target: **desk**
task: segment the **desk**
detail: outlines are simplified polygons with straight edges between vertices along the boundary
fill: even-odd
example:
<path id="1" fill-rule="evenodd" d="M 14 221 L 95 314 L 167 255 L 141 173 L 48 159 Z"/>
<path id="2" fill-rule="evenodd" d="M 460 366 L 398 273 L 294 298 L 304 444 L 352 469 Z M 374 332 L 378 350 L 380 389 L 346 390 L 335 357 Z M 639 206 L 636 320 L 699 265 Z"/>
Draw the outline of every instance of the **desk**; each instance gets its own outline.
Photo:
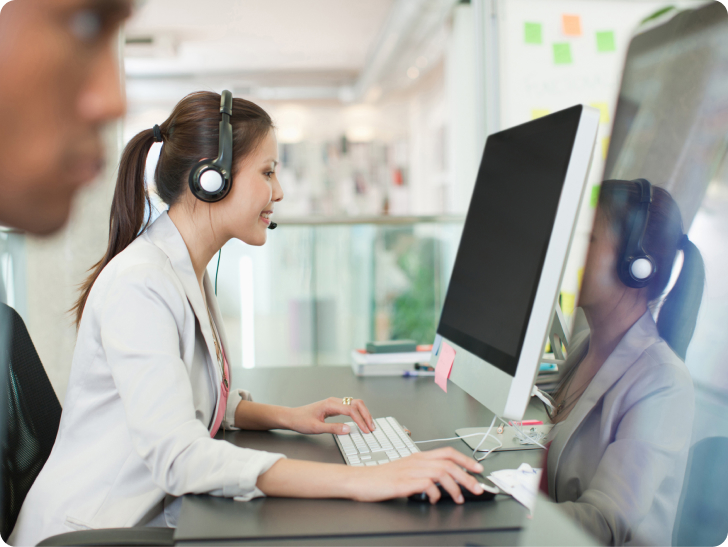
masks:
<path id="1" fill-rule="evenodd" d="M 501 495 L 495 501 L 466 503 L 460 506 L 451 503 L 435 505 L 412 503 L 402 499 L 379 503 L 362 503 L 345 500 L 306 500 L 282 498 L 262 498 L 246 502 L 208 496 L 186 496 L 183 502 L 175 540 L 179 544 L 244 543 L 285 545 L 332 544 L 364 545 L 493 543 L 503 545 L 518 544 L 518 531 L 526 520 L 527 511 L 510 497 Z M 455 436 L 455 428 L 489 425 L 494 415 L 451 382 L 446 395 L 430 377 L 409 378 L 393 377 L 355 377 L 348 367 L 307 367 L 302 368 L 268 368 L 236 371 L 232 385 L 250 390 L 256 401 L 289 406 L 298 406 L 331 396 L 363 398 L 374 417 L 393 416 L 412 431 L 414 441 Z M 290 458 L 345 464 L 331 434 L 303 435 L 286 431 L 256 432 L 225 432 L 226 440 L 240 446 L 285 454 Z M 542 450 L 492 453 L 484 462 L 484 476 L 497 469 L 514 468 L 524 461 L 535 467 L 541 467 Z M 422 450 L 451 445 L 466 454 L 472 453 L 462 440 L 419 445 Z M 545 415 L 539 403 L 535 402 L 527 411 L 527 418 L 540 419 Z M 348 417 L 339 417 L 336 421 L 348 421 Z"/>

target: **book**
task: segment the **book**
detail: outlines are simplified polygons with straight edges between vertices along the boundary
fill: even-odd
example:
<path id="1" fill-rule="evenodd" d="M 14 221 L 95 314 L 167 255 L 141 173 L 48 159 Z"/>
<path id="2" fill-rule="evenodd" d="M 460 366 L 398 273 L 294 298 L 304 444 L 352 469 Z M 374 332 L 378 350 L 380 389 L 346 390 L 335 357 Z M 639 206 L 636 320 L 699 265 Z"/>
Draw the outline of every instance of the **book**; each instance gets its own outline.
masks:
<path id="1" fill-rule="evenodd" d="M 434 371 L 429 363 L 431 355 L 430 351 L 403 352 L 391 353 L 368 353 L 357 350 L 353 350 L 351 354 L 351 364 L 354 374 L 358 376 L 400 376 L 404 375 L 417 376 L 434 376 Z"/>

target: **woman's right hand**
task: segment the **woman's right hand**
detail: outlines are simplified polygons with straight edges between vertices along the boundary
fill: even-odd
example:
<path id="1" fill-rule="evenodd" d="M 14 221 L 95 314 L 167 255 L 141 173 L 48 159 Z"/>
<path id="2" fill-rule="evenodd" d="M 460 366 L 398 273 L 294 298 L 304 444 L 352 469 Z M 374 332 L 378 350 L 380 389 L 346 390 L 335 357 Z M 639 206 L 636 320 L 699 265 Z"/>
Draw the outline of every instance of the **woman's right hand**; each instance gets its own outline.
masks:
<path id="1" fill-rule="evenodd" d="M 442 497 L 436 484 L 438 483 L 448 492 L 456 503 L 464 502 L 458 483 L 477 495 L 482 494 L 483 490 L 478 480 L 462 469 L 475 473 L 483 472 L 482 465 L 451 447 L 448 447 L 414 454 L 383 465 L 368 467 L 358 467 L 350 468 L 356 473 L 353 483 L 354 489 L 353 498 L 358 501 L 379 501 L 426 492 L 432 505 Z"/>

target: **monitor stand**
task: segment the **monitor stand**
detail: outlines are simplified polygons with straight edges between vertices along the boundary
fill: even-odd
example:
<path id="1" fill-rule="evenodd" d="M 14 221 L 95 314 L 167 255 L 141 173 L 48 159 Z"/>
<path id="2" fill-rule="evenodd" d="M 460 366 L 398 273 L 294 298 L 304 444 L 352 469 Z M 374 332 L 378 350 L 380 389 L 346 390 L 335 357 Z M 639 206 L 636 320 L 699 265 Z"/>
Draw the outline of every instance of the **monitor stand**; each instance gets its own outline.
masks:
<path id="1" fill-rule="evenodd" d="M 537 444 L 524 444 L 519 441 L 516 430 L 511 426 L 503 425 L 502 433 L 498 433 L 498 429 L 494 426 L 491 431 L 491 435 L 481 443 L 477 451 L 484 452 L 492 450 L 501 451 L 539 449 L 542 447 Z M 456 433 L 466 444 L 474 451 L 482 439 L 482 435 L 488 431 L 488 427 L 458 428 Z M 521 426 L 521 430 L 528 436 L 541 434 L 541 437 L 537 436 L 538 442 L 542 445 L 547 444 L 545 439 L 553 425 L 551 424 L 529 426 L 529 425 Z M 503 446 L 499 447 L 497 442 L 493 437 L 497 438 Z M 465 435 L 482 434 L 479 436 L 465 437 Z"/>

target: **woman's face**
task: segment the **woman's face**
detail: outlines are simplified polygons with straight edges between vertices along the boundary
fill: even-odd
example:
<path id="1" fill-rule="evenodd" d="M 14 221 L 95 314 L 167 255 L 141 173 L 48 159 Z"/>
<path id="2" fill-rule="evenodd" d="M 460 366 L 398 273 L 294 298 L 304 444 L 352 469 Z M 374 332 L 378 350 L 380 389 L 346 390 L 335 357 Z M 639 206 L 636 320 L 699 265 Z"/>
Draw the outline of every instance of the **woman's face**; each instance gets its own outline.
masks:
<path id="1" fill-rule="evenodd" d="M 274 131 L 271 129 L 256 150 L 241 160 L 229 195 L 219 203 L 221 207 L 220 216 L 222 227 L 229 236 L 251 245 L 261 246 L 266 242 L 268 225 L 270 225 L 275 203 L 283 200 L 283 193 L 276 174 L 276 167 L 278 163 L 278 148 Z"/>
<path id="2" fill-rule="evenodd" d="M 614 233 L 601 210 L 598 209 L 589 247 L 579 299 L 579 306 L 586 309 L 610 300 L 618 296 L 625 288 L 619 279 L 617 272 L 617 241 Z"/>

